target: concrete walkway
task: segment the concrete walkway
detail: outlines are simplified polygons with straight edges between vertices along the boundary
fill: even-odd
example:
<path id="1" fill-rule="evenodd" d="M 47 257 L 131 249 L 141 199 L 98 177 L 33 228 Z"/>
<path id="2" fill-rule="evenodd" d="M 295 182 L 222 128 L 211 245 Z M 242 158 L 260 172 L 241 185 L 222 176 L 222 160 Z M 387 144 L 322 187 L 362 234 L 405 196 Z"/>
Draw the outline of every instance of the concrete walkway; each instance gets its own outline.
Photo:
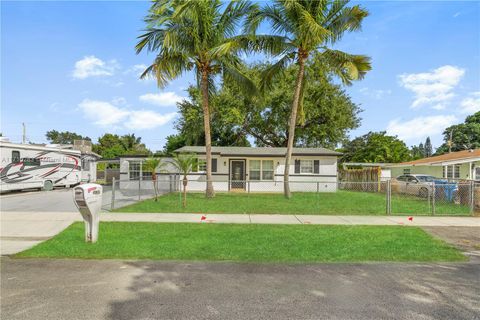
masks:
<path id="1" fill-rule="evenodd" d="M 206 214 L 202 221 L 202 214 L 186 213 L 101 213 L 101 221 L 143 222 L 188 223 L 227 223 L 250 224 L 297 224 L 338 225 L 387 225 L 461 227 L 480 227 L 480 217 L 450 217 L 414 216 L 412 220 L 405 216 L 336 216 L 314 215 L 279 215 L 257 214 Z M 2 211 L 0 215 L 1 219 L 0 250 L 0 255 L 13 254 L 25 250 L 37 244 L 54 236 L 76 221 L 83 221 L 81 215 L 77 212 L 14 212 Z"/>

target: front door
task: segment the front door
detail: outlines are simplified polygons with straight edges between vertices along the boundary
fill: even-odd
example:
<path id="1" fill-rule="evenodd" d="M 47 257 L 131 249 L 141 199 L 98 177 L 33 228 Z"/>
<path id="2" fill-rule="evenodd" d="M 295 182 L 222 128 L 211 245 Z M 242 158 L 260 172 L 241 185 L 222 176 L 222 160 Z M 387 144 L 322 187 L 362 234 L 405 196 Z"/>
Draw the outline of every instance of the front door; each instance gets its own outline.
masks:
<path id="1" fill-rule="evenodd" d="M 230 163 L 230 188 L 233 189 L 245 189 L 245 160 L 231 160 Z"/>

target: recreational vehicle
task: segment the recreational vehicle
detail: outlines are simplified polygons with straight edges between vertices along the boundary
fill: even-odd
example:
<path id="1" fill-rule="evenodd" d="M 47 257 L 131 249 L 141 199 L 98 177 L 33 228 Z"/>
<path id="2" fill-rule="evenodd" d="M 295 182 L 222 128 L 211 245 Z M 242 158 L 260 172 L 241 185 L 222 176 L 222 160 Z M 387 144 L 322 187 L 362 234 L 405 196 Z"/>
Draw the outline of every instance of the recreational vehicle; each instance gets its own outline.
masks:
<path id="1" fill-rule="evenodd" d="M 81 150 L 76 150 L 71 146 L 22 144 L 0 141 L 0 156 L 1 160 L 0 169 L 0 192 L 28 189 L 36 189 L 51 190 L 55 187 L 60 186 L 69 187 L 78 184 L 83 181 L 88 182 L 95 180 L 96 166 L 91 163 L 95 164 L 96 158 L 94 154 L 82 154 Z"/>

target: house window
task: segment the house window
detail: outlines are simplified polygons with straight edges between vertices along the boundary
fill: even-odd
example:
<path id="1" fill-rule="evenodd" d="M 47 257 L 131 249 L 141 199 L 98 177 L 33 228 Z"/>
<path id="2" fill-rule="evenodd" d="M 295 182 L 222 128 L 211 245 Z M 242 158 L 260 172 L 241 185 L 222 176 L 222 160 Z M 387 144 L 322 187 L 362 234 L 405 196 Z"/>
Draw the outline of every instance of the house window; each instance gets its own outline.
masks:
<path id="1" fill-rule="evenodd" d="M 300 163 L 300 173 L 313 173 L 314 171 L 314 164 L 313 160 L 301 160 Z"/>
<path id="2" fill-rule="evenodd" d="M 141 168 L 141 163 L 138 161 L 130 161 L 129 164 L 129 166 L 130 180 L 139 180 L 140 176 Z"/>
<path id="3" fill-rule="evenodd" d="M 204 159 L 198 159 L 198 172 L 206 172 L 206 160 Z"/>
<path id="4" fill-rule="evenodd" d="M 403 169 L 403 174 L 406 175 L 411 173 L 411 169 L 407 168 L 409 169 Z"/>
<path id="5" fill-rule="evenodd" d="M 250 160 L 249 165 L 249 179 L 252 180 L 261 180 L 261 161 L 259 160 Z"/>
<path id="6" fill-rule="evenodd" d="M 20 152 L 18 151 L 12 151 L 12 163 L 19 163 L 20 161 Z"/>
<path id="7" fill-rule="evenodd" d="M 454 178 L 459 179 L 460 177 L 460 165 L 454 165 Z"/>
<path id="8" fill-rule="evenodd" d="M 449 178 L 453 178 L 453 166 L 447 166 L 447 176 L 445 177 Z"/>
<path id="9" fill-rule="evenodd" d="M 274 176 L 273 160 L 262 160 L 262 180 L 273 180 Z"/>

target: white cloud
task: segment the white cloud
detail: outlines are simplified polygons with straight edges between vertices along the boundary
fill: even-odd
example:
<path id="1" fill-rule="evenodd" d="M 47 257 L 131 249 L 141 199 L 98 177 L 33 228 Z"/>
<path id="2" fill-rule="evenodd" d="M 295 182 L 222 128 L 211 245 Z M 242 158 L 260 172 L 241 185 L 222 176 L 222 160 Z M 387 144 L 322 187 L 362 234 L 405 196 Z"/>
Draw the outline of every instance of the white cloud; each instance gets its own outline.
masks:
<path id="1" fill-rule="evenodd" d="M 178 114 L 174 112 L 165 114 L 160 114 L 153 111 L 145 110 L 140 111 L 133 111 L 131 112 L 128 120 L 125 124 L 126 127 L 130 129 L 151 129 L 165 124 L 172 120 Z"/>
<path id="2" fill-rule="evenodd" d="M 163 92 L 161 93 L 150 93 L 142 95 L 139 98 L 140 101 L 151 104 L 163 107 L 175 106 L 177 102 L 183 101 L 184 97 L 178 95 L 174 92 Z"/>
<path id="3" fill-rule="evenodd" d="M 91 77 L 112 76 L 119 67 L 116 60 L 111 60 L 107 62 L 93 56 L 86 56 L 80 60 L 75 63 L 75 67 L 72 74 L 73 78 L 78 79 L 85 79 Z"/>
<path id="4" fill-rule="evenodd" d="M 136 76 L 140 76 L 143 72 L 148 66 L 144 64 L 137 64 L 130 67 L 123 72 L 126 74 L 135 74 Z"/>
<path id="5" fill-rule="evenodd" d="M 85 117 L 93 122 L 97 125 L 103 127 L 125 127 L 129 129 L 136 129 L 140 130 L 145 129 L 151 129 L 165 124 L 173 119 L 176 115 L 176 113 L 161 114 L 154 111 L 146 110 L 132 110 L 125 107 L 119 107 L 119 105 L 126 105 L 126 100 L 122 97 L 116 97 L 111 102 L 85 99 L 79 105 L 79 109 L 83 112 Z"/>
<path id="6" fill-rule="evenodd" d="M 96 125 L 103 126 L 108 126 L 115 125 L 126 119 L 130 114 L 128 110 L 119 108 L 115 106 L 109 102 L 86 99 L 79 104 L 79 108 L 83 111 L 86 118 L 93 121 Z"/>
<path id="7" fill-rule="evenodd" d="M 453 16 L 453 18 L 456 18 L 461 15 L 461 12 L 456 12 Z"/>
<path id="8" fill-rule="evenodd" d="M 391 94 L 391 90 L 384 90 L 378 89 L 380 90 L 371 89 L 367 87 L 364 87 L 360 89 L 358 91 L 366 96 L 379 100 L 381 100 L 385 95 L 389 95 Z"/>
<path id="9" fill-rule="evenodd" d="M 402 121 L 402 119 L 397 119 L 390 121 L 387 127 L 387 133 L 391 135 L 397 135 L 400 139 L 404 140 L 424 138 L 428 136 L 433 136 L 439 134 L 447 127 L 457 122 L 457 118 L 452 115 L 440 115 L 436 116 L 430 116 L 414 118 L 408 121 Z"/>
<path id="10" fill-rule="evenodd" d="M 461 102 L 460 105 L 461 106 L 460 111 L 465 114 L 472 114 L 477 112 L 480 111 L 480 91 L 476 92 L 470 93 L 471 97 L 464 98 Z"/>
<path id="11" fill-rule="evenodd" d="M 425 73 L 409 74 L 403 74 L 399 76 L 400 81 L 400 85 L 411 91 L 415 94 L 415 99 L 411 106 L 412 108 L 416 108 L 426 104 L 431 104 L 442 105 L 453 97 L 455 96 L 453 90 L 465 73 L 465 70 L 455 66 L 446 65 Z"/>

